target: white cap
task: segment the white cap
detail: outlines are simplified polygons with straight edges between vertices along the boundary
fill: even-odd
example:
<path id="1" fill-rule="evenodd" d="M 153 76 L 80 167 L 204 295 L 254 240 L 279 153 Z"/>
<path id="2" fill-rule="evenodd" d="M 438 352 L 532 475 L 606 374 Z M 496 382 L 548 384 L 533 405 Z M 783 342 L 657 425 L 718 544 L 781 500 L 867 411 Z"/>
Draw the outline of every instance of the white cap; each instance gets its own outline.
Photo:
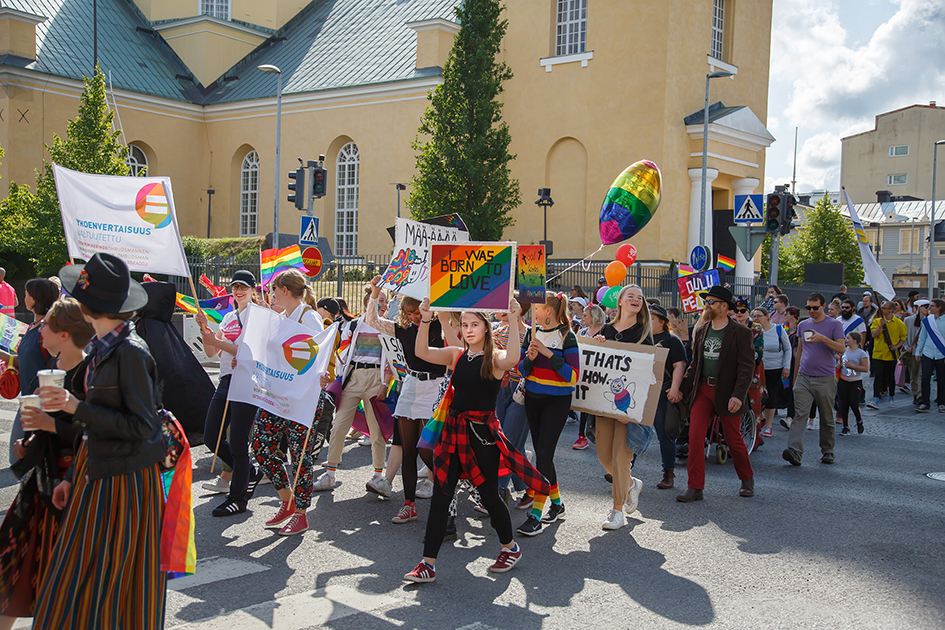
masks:
<path id="1" fill-rule="evenodd" d="M 572 302 L 576 302 L 582 306 L 582 308 L 586 308 L 588 303 L 586 299 L 581 297 L 573 297 L 568 301 Z"/>
<path id="2" fill-rule="evenodd" d="M 919 299 L 914 302 L 914 305 L 917 307 L 929 306 L 931 304 L 930 300 L 926 299 Z"/>

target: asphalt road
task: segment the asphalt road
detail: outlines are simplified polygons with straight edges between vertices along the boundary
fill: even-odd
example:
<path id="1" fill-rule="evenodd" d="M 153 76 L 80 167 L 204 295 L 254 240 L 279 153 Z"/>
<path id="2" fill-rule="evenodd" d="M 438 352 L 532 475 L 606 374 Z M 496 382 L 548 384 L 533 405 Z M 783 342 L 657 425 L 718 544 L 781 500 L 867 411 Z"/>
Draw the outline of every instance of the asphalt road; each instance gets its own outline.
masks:
<path id="1" fill-rule="evenodd" d="M 656 444 L 639 460 L 634 474 L 645 481 L 639 510 L 622 530 L 607 532 L 600 528 L 610 506 L 610 490 L 593 450 L 572 451 L 576 426 L 564 429 L 556 460 L 567 517 L 534 538 L 519 540 L 525 557 L 510 573 L 496 576 L 487 572 L 499 549 L 494 531 L 468 500 L 461 501 L 460 538 L 440 551 L 436 583 L 405 586 L 400 577 L 419 561 L 428 502 L 419 501 L 420 520 L 400 526 L 389 522 L 403 501 L 400 492 L 387 502 L 365 492 L 364 483 L 370 475 L 370 448 L 348 443 L 334 493 L 318 495 L 309 514 L 311 530 L 302 536 L 281 537 L 261 526 L 279 506 L 272 486 L 260 486 L 247 514 L 213 519 L 209 512 L 223 498 L 205 494 L 199 484 L 209 479 L 210 456 L 205 446 L 195 449 L 194 487 L 198 565 L 197 575 L 169 582 L 166 628 L 234 629 L 347 629 L 436 628 L 470 630 L 560 628 L 744 628 L 945 629 L 945 483 L 925 476 L 945 469 L 945 414 L 913 412 L 910 395 L 899 395 L 895 406 L 865 413 L 866 433 L 838 439 L 835 466 L 820 465 L 815 432 L 806 432 L 808 455 L 799 469 L 780 459 L 788 433 L 781 428 L 751 457 L 756 475 L 756 497 L 740 499 L 733 465 L 708 462 L 705 501 L 686 505 L 673 500 L 687 479 L 684 464 L 678 468 L 677 490 L 656 490 L 661 467 Z M 7 446 L 14 402 L 0 402 L 0 505 L 9 507 L 18 486 L 7 468 Z M 512 514 L 515 527 L 524 520 L 523 512 Z"/>

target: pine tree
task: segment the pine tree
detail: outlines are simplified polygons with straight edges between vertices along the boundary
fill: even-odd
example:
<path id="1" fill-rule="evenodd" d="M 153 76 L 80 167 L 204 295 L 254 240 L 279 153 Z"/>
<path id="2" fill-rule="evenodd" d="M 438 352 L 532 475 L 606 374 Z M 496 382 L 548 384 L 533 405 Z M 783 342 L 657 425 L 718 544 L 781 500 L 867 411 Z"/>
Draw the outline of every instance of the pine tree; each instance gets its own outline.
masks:
<path id="1" fill-rule="evenodd" d="M 502 105 L 497 98 L 503 91 L 502 84 L 514 76 L 507 65 L 497 60 L 508 20 L 499 20 L 503 6 L 496 0 L 467 0 L 455 10 L 461 26 L 443 70 L 444 83 L 435 88 L 428 97 L 430 104 L 421 120 L 418 134 L 412 146 L 419 151 L 416 162 L 418 173 L 413 179 L 408 205 L 415 220 L 450 213 L 458 213 L 464 219 L 473 240 L 493 241 L 501 239 L 505 228 L 514 223 L 510 213 L 521 201 L 518 181 L 511 178 L 509 164 L 516 157 L 508 152 L 511 135 L 501 116 Z M 420 135 L 430 138 L 421 142 Z"/>
<path id="2" fill-rule="evenodd" d="M 105 76 L 97 67 L 94 76 L 84 78 L 84 87 L 77 117 L 68 123 L 66 140 L 54 135 L 52 145 L 45 145 L 52 161 L 44 161 L 43 170 L 37 173 L 35 194 L 31 193 L 28 187 L 11 182 L 8 196 L 0 205 L 0 211 L 17 217 L 21 223 L 22 241 L 17 244 L 20 251 L 31 258 L 39 275 L 53 275 L 68 259 L 52 164 L 85 173 L 126 176 L 130 173 L 126 163 L 127 149 L 119 141 L 120 132 L 112 130 L 113 113 L 107 108 Z"/>
<path id="3" fill-rule="evenodd" d="M 844 262 L 844 283 L 848 286 L 859 286 L 863 280 L 864 274 L 860 252 L 851 221 L 840 213 L 839 206 L 832 205 L 826 195 L 819 200 L 814 208 L 807 212 L 799 232 L 787 246 L 781 248 L 779 264 L 779 280 L 789 282 L 805 282 L 805 263 Z M 806 278 L 810 282 L 816 282 L 816 279 Z"/>

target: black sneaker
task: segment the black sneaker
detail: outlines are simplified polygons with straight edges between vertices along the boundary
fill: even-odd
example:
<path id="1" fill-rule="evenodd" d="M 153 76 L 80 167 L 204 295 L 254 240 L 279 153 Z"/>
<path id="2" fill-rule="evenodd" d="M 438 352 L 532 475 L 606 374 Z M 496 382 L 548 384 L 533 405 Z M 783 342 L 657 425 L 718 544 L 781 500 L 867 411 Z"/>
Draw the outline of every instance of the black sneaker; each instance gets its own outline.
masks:
<path id="1" fill-rule="evenodd" d="M 264 475 L 263 469 L 260 467 L 256 467 L 250 476 L 244 496 L 244 500 L 247 501 L 251 499 L 256 489 Z"/>
<path id="2" fill-rule="evenodd" d="M 926 404 L 921 404 L 917 407 L 916 411 L 921 413 L 922 412 L 926 412 L 930 410 L 930 405 Z"/>
<path id="3" fill-rule="evenodd" d="M 843 427 L 843 428 L 840 433 L 840 436 L 849 436 L 851 433 L 849 427 Z"/>
<path id="4" fill-rule="evenodd" d="M 782 458 L 787 461 L 794 466 L 800 466 L 801 462 L 800 458 L 790 449 L 785 449 L 782 453 Z"/>
<path id="5" fill-rule="evenodd" d="M 565 510 L 564 503 L 558 504 L 551 503 L 548 513 L 541 518 L 541 522 L 548 524 L 556 522 L 560 518 L 564 516 Z"/>
<path id="6" fill-rule="evenodd" d="M 863 434 L 865 429 L 863 423 L 857 423 L 857 430 L 858 434 Z"/>
<path id="7" fill-rule="evenodd" d="M 542 532 L 542 524 L 535 516 L 529 515 L 524 524 L 517 529 L 517 533 L 521 535 L 530 537 L 538 535 Z"/>
<path id="8" fill-rule="evenodd" d="M 235 500 L 228 497 L 224 502 L 224 503 L 212 510 L 212 516 L 219 517 L 234 515 L 246 512 L 247 508 L 246 501 Z"/>

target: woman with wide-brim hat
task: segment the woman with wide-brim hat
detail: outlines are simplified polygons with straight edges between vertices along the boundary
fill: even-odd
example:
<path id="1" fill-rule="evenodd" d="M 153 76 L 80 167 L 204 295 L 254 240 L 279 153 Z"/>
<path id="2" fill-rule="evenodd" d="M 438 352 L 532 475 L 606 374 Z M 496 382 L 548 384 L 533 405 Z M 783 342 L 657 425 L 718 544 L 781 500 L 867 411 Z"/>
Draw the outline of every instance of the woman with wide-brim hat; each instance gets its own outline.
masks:
<path id="1" fill-rule="evenodd" d="M 45 409 L 70 413 L 77 431 L 82 434 L 74 465 L 54 491 L 53 503 L 65 512 L 60 535 L 40 591 L 33 627 L 44 629 L 75 628 L 129 628 L 142 629 L 163 628 L 166 596 L 166 575 L 160 566 L 160 537 L 165 502 L 158 464 L 165 456 L 161 424 L 157 412 L 157 368 L 147 346 L 129 323 L 136 310 L 146 305 L 148 296 L 140 285 L 131 279 L 127 265 L 115 256 L 97 252 L 86 265 L 65 266 L 59 272 L 65 290 L 79 302 L 84 316 L 95 330 L 88 352 L 73 380 L 77 390 L 84 393 L 84 401 L 63 388 L 41 387 L 37 390 Z"/>

